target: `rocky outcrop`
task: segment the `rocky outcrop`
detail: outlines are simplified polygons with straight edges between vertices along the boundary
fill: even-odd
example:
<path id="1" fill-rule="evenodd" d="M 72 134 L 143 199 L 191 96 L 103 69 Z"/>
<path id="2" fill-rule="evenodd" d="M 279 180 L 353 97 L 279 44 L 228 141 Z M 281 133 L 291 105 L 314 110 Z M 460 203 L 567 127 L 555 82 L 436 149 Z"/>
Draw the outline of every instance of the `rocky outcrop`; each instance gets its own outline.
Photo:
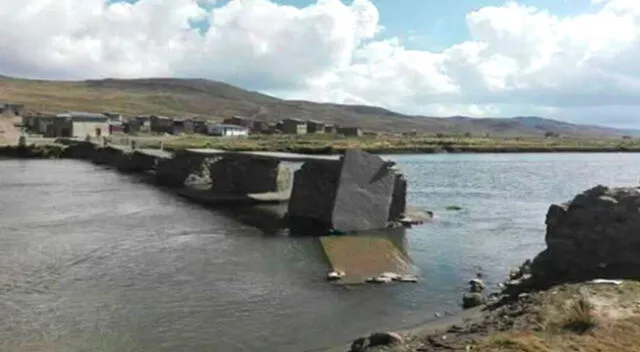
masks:
<path id="1" fill-rule="evenodd" d="M 378 347 L 388 347 L 401 344 L 405 341 L 398 333 L 392 332 L 377 332 L 369 335 L 369 336 L 356 339 L 352 344 L 349 352 L 362 352 L 369 351 Z"/>
<path id="2" fill-rule="evenodd" d="M 527 261 L 519 268 L 511 273 L 510 279 L 506 284 L 506 290 L 512 293 L 517 293 L 534 288 L 544 288 L 558 283 L 588 280 L 596 278 L 632 278 L 636 279 L 640 277 L 640 187 L 611 188 L 599 185 L 575 196 L 573 200 L 567 203 L 550 205 L 545 222 L 547 227 L 545 240 L 547 248 L 531 262 Z"/>
<path id="3" fill-rule="evenodd" d="M 347 233 L 388 228 L 391 222 L 398 222 L 406 207 L 406 181 L 393 167 L 393 163 L 386 161 L 380 157 L 358 150 L 348 150 L 340 161 L 315 161 L 306 163 L 296 172 L 289 207 L 289 216 L 292 220 L 303 219 L 339 233 Z"/>

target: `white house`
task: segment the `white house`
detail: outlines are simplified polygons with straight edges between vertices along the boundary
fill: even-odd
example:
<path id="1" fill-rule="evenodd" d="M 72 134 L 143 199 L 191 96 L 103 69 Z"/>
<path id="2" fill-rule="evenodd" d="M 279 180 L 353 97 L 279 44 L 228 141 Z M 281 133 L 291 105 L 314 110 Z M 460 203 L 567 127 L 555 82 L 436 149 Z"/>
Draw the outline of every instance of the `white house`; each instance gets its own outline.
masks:
<path id="1" fill-rule="evenodd" d="M 207 124 L 206 129 L 207 127 L 207 133 L 211 135 L 229 137 L 248 136 L 249 132 L 248 128 L 242 126 L 227 124 Z"/>

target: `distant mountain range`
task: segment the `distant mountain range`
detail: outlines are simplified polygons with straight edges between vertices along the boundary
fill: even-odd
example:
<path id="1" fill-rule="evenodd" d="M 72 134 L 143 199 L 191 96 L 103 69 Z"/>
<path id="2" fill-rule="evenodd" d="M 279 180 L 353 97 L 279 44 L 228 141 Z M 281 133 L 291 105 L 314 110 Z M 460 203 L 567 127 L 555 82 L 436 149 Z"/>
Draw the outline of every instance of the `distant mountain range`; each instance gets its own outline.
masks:
<path id="1" fill-rule="evenodd" d="M 450 134 L 470 133 L 474 135 L 515 136 L 542 136 L 548 132 L 575 137 L 619 137 L 625 135 L 640 136 L 640 130 L 625 130 L 599 126 L 576 124 L 545 118 L 529 116 L 506 118 L 475 118 L 460 116 L 442 118 L 436 117 L 405 115 L 382 108 L 372 106 L 319 103 L 309 101 L 285 100 L 243 89 L 221 82 L 198 79 L 155 78 L 149 79 L 115 79 L 76 81 L 54 81 L 32 80 L 0 76 L 0 101 L 12 102 L 25 104 L 28 110 L 52 112 L 70 110 L 93 111 L 101 112 L 116 111 L 126 115 L 151 114 L 173 116 L 200 116 L 212 119 L 219 119 L 236 115 L 251 117 L 259 120 L 276 121 L 289 117 L 312 119 L 348 126 L 359 126 L 366 130 L 406 132 L 411 131 Z"/>

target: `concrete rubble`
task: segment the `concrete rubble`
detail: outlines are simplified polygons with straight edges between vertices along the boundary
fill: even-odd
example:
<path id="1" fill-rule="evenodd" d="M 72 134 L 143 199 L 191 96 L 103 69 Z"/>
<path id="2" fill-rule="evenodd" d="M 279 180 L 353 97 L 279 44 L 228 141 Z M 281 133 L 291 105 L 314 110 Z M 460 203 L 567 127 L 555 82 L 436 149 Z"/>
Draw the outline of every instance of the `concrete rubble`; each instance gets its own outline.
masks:
<path id="1" fill-rule="evenodd" d="M 393 166 L 392 162 L 387 161 L 378 156 L 358 150 L 347 150 L 340 162 L 307 162 L 295 174 L 293 188 L 289 205 L 289 217 L 300 222 L 312 223 L 339 233 L 347 233 L 388 228 L 394 223 L 399 223 L 406 210 L 406 180 Z"/>

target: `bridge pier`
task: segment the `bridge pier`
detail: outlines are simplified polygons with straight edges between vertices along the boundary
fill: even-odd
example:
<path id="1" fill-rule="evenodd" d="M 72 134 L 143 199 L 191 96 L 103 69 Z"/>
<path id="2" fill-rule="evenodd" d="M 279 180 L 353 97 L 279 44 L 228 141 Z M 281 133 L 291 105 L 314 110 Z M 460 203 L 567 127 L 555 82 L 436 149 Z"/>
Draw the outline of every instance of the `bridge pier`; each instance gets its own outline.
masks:
<path id="1" fill-rule="evenodd" d="M 154 169 L 156 165 L 156 158 L 152 156 L 141 153 L 137 151 L 134 151 L 130 153 L 123 153 L 116 163 L 116 169 L 121 172 L 128 173 L 142 172 Z"/>
<path id="2" fill-rule="evenodd" d="M 170 187 L 180 187 L 184 186 L 187 179 L 193 172 L 199 169 L 206 158 L 205 156 L 189 153 L 181 152 L 183 153 L 176 153 L 173 158 L 159 160 L 155 169 L 155 179 L 158 184 Z"/>
<path id="3" fill-rule="evenodd" d="M 292 173 L 290 169 L 282 165 L 279 160 L 271 159 L 249 158 L 230 158 L 222 157 L 209 165 L 209 176 L 211 179 L 211 192 L 218 193 L 253 194 L 262 193 L 287 191 L 291 188 L 292 178 Z"/>
<path id="4" fill-rule="evenodd" d="M 293 225 L 311 225 L 315 228 L 335 231 L 339 233 L 347 233 L 388 228 L 390 224 L 398 222 L 406 210 L 406 179 L 392 167 L 392 163 L 386 161 L 378 156 L 357 150 L 348 150 L 340 161 L 336 162 L 307 161 L 295 174 L 292 192 L 288 207 L 288 215 Z"/>

